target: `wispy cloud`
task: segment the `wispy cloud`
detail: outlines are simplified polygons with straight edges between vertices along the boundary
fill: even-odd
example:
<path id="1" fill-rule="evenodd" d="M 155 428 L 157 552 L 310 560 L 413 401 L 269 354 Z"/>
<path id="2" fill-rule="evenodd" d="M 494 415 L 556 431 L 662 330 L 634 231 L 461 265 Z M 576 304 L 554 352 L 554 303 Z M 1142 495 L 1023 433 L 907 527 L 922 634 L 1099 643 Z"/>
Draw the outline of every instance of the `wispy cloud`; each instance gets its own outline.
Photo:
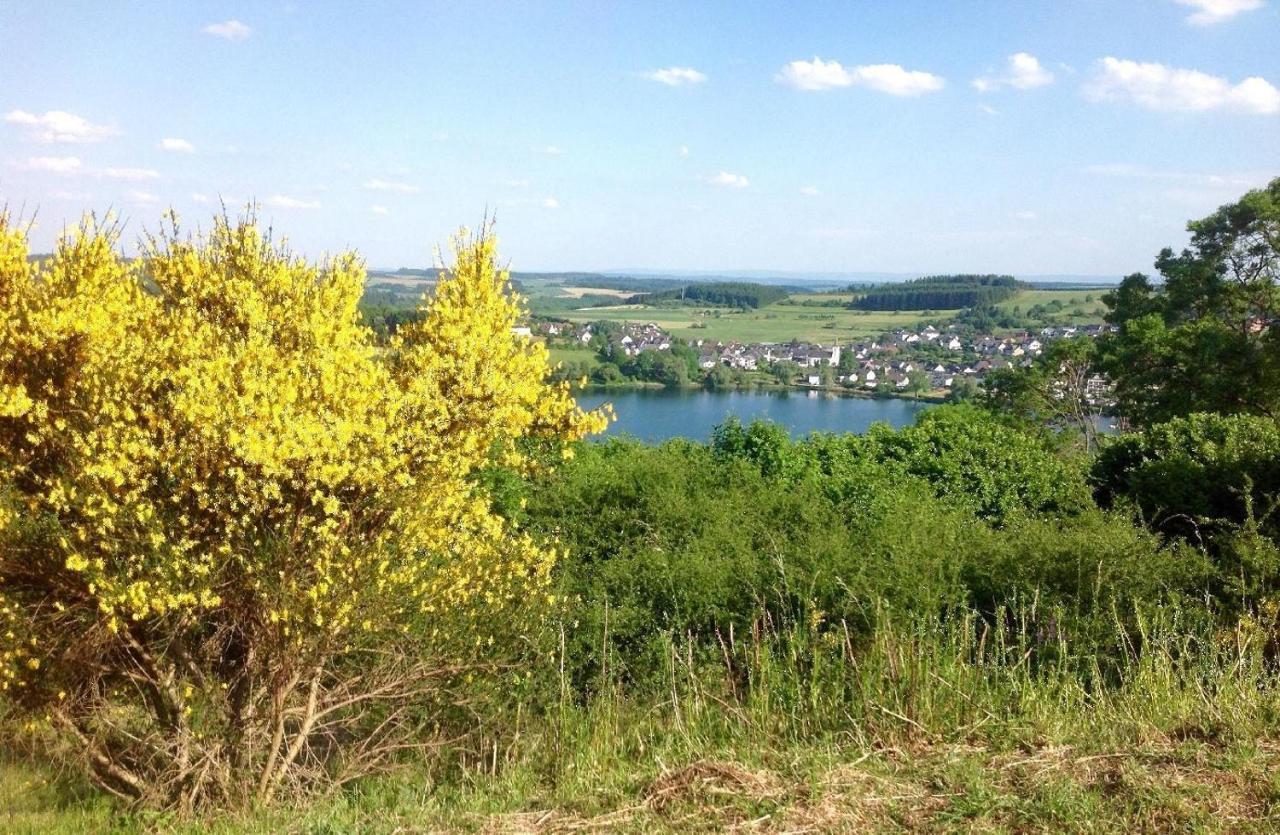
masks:
<path id="1" fill-rule="evenodd" d="M 1189 24 L 1197 26 L 1208 26 L 1226 21 L 1244 12 L 1260 9 L 1265 5 L 1264 0 L 1174 0 L 1177 4 L 1197 10 L 1185 18 Z"/>
<path id="2" fill-rule="evenodd" d="M 687 158 L 690 153 L 690 149 L 685 145 L 681 145 L 677 150 L 677 155 L 683 158 Z"/>
<path id="3" fill-rule="evenodd" d="M 160 197 L 151 193 L 139 190 L 130 190 L 127 195 L 128 199 L 132 202 L 142 204 L 154 204 L 160 202 Z"/>
<path id="4" fill-rule="evenodd" d="M 389 210 L 386 206 L 378 205 L 372 205 L 369 207 L 369 211 L 375 214 L 382 215 L 389 215 Z"/>
<path id="5" fill-rule="evenodd" d="M 713 185 L 721 187 L 742 189 L 749 186 L 749 181 L 746 176 L 725 171 L 721 171 L 716 174 L 704 178 L 707 183 Z"/>
<path id="6" fill-rule="evenodd" d="M 93 173 L 111 179 L 137 181 L 158 179 L 160 175 L 158 171 L 146 168 L 126 167 L 109 167 Z"/>
<path id="7" fill-rule="evenodd" d="M 200 204 L 207 204 L 211 202 L 211 198 L 207 195 L 202 193 L 192 193 L 190 196 L 193 202 Z"/>
<path id="8" fill-rule="evenodd" d="M 818 196 L 821 192 L 816 186 L 808 185 L 809 186 L 804 186 L 799 189 L 800 194 L 807 196 Z"/>
<path id="9" fill-rule="evenodd" d="M 1144 63 L 1107 56 L 1097 63 L 1094 76 L 1084 87 L 1085 96 L 1095 101 L 1128 101 L 1152 110 L 1165 111 L 1203 112 L 1217 110 L 1254 114 L 1280 114 L 1280 90 L 1261 77 L 1251 77 L 1235 84 L 1224 78 L 1194 70 L 1173 68 L 1157 63 Z"/>
<path id="10" fill-rule="evenodd" d="M 528 187 L 530 183 L 527 179 L 512 179 L 505 181 L 504 186 L 515 188 L 524 188 Z"/>
<path id="11" fill-rule="evenodd" d="M 1022 210 L 1013 212 L 1013 218 L 1024 221 L 1031 221 L 1037 219 L 1038 216 L 1036 212 L 1028 210 Z"/>
<path id="12" fill-rule="evenodd" d="M 321 207 L 320 201 L 310 201 L 283 195 L 274 195 L 265 200 L 266 205 L 274 208 L 297 209 L 317 209 Z"/>
<path id="13" fill-rule="evenodd" d="M 989 116 L 998 116 L 999 112 L 997 109 L 985 103 L 979 103 L 978 108 L 980 111 Z"/>
<path id="14" fill-rule="evenodd" d="M 251 35 L 253 30 L 249 26 L 238 20 L 233 19 L 222 22 L 209 24 L 202 28 L 202 32 L 231 41 L 243 41 Z"/>
<path id="15" fill-rule="evenodd" d="M 92 123 L 80 116 L 64 111 L 48 111 L 41 115 L 18 109 L 6 113 L 4 120 L 8 123 L 23 126 L 31 138 L 37 141 L 48 143 L 88 143 L 99 142 L 120 133 L 116 128 Z"/>
<path id="16" fill-rule="evenodd" d="M 416 194 L 422 190 L 419 186 L 397 181 L 393 181 L 375 178 L 367 181 L 363 184 L 364 188 L 370 190 L 394 192 L 404 194 Z"/>
<path id="17" fill-rule="evenodd" d="M 1008 57 L 1005 73 L 998 75 L 991 75 L 975 78 L 971 83 L 973 87 L 981 92 L 991 92 L 1005 87 L 1022 90 L 1031 89 L 1051 84 L 1054 80 L 1054 74 L 1043 67 L 1036 57 L 1026 52 L 1018 52 Z"/>
<path id="18" fill-rule="evenodd" d="M 558 209 L 560 205 L 559 201 L 554 197 L 547 196 L 542 201 L 543 208 L 554 209 Z"/>
<path id="19" fill-rule="evenodd" d="M 192 143 L 184 139 L 178 138 L 164 138 L 157 144 L 157 148 L 164 151 L 182 153 L 194 153 L 195 149 Z"/>
<path id="20" fill-rule="evenodd" d="M 811 61 L 796 60 L 784 66 L 777 77 L 779 81 L 801 90 L 818 91 L 844 87 L 859 86 L 894 96 L 911 97 L 943 89 L 946 79 L 925 71 L 908 70 L 897 64 L 883 64 L 865 65 L 846 68 L 837 61 L 826 61 L 816 57 Z"/>
<path id="21" fill-rule="evenodd" d="M 560 156 L 565 152 L 560 147 L 553 145 L 547 145 L 549 146 L 537 147 L 533 149 L 535 152 L 550 156 Z"/>
<path id="22" fill-rule="evenodd" d="M 78 157 L 71 156 L 67 157 L 32 157 L 17 166 L 23 170 L 53 173 L 66 175 L 76 173 L 82 170 L 82 162 Z"/>
<path id="23" fill-rule="evenodd" d="M 707 76 L 695 69 L 688 67 L 674 66 L 642 73 L 642 77 L 670 86 L 678 86 L 703 83 L 707 80 Z"/>

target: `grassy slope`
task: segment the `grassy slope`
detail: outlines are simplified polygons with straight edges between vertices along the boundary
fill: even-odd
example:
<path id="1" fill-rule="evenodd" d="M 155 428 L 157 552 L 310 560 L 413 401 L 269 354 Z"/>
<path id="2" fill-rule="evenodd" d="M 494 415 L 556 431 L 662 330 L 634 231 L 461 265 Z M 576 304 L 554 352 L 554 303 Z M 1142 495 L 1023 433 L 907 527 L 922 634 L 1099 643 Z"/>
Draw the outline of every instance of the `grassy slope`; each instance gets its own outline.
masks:
<path id="1" fill-rule="evenodd" d="M 473 751 L 444 751 L 437 761 L 359 784 L 344 794 L 305 805 L 194 821 L 129 815 L 75 783 L 0 758 L 0 831 L 66 833 L 163 829 L 180 832 L 627 831 L 860 831 L 1273 832 L 1280 826 L 1280 739 L 1274 676 L 1258 656 L 1200 642 L 1188 664 L 1182 639 L 1155 626 L 1146 655 L 1124 662 L 1123 683 L 1089 691 L 1071 667 L 1028 664 L 1033 636 L 1003 644 L 980 641 L 971 624 L 934 622 L 883 631 L 870 645 L 854 648 L 802 630 L 761 640 L 739 635 L 728 668 L 701 660 L 679 639 L 669 645 L 670 673 L 666 690 L 638 700 L 623 696 L 619 682 L 600 681 L 599 693 L 531 703 Z M 750 675 L 725 677 L 725 669 L 740 669 Z"/>

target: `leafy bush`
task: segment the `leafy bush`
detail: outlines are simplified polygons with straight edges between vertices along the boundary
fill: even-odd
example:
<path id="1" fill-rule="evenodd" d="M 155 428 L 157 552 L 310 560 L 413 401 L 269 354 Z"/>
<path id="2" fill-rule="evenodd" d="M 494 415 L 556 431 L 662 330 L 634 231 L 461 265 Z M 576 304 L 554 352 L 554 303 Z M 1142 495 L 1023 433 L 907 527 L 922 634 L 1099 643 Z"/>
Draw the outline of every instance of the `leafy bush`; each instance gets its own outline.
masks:
<path id="1" fill-rule="evenodd" d="M 217 220 L 209 237 L 181 238 L 176 227 L 145 244 L 142 258 L 131 264 L 116 253 L 114 233 L 87 224 L 63 239 L 49 262 L 32 265 L 23 233 L 0 215 L 0 644 L 0 686 L 13 704 L 71 739 L 99 785 L 119 796 L 161 804 L 270 800 L 281 788 L 314 788 L 349 777 L 426 738 L 419 709 L 447 676 L 517 624 L 495 614 L 517 611 L 546 584 L 554 553 L 504 524 L 469 477 L 498 448 L 513 467 L 523 463 L 508 440 L 577 438 L 603 425 L 603 416 L 579 412 L 565 386 L 546 386 L 546 350 L 512 337 L 517 311 L 488 234 L 455 240 L 456 263 L 417 322 L 406 322 L 382 351 L 357 311 L 364 271 L 353 254 L 314 267 L 271 243 L 252 221 Z"/>
<path id="2" fill-rule="evenodd" d="M 589 688 L 606 663 L 612 673 L 643 681 L 662 677 L 670 635 L 693 636 L 714 655 L 719 640 L 755 629 L 762 618 L 775 626 L 819 620 L 865 636 L 879 627 L 881 614 L 937 616 L 974 606 L 993 617 L 1005 606 L 1041 600 L 1045 611 L 1061 607 L 1072 619 L 1054 629 L 1101 635 L 1116 628 L 1112 606 L 1200 592 L 1206 568 L 1191 549 L 1161 548 L 1157 537 L 1131 524 L 1126 517 L 1083 505 L 1067 515 L 1015 513 L 999 527 L 977 516 L 971 504 L 940 493 L 936 485 L 896 463 L 849 452 L 867 442 L 857 436 L 821 436 L 794 443 L 775 425 L 729 426 L 718 430 L 713 447 L 673 441 L 656 448 L 618 441 L 583 447 L 573 461 L 527 493 L 522 518 L 529 528 L 562 537 L 571 555 L 558 566 L 560 592 L 572 602 L 566 662 L 580 685 Z"/>
<path id="3" fill-rule="evenodd" d="M 1102 505 L 1134 505 L 1150 526 L 1167 536 L 1184 539 L 1207 550 L 1218 563 L 1219 584 L 1215 591 L 1237 605 L 1276 593 L 1280 579 L 1280 553 L 1275 546 L 1280 539 L 1280 429 L 1272 418 L 1200 413 L 1155 425 L 1140 433 L 1125 436 L 1105 446 L 1093 466 L 1092 475 Z"/>

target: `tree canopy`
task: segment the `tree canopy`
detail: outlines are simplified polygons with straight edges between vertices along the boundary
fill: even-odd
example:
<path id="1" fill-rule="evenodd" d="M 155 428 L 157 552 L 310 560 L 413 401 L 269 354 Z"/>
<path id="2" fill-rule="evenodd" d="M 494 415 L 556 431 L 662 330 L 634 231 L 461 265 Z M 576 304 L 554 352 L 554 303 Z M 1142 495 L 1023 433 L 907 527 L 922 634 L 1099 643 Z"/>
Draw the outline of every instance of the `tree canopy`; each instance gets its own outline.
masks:
<path id="1" fill-rule="evenodd" d="M 1156 283 L 1140 273 L 1126 277 L 1118 289 L 1104 296 L 1108 321 L 1119 329 L 1102 342 L 1101 366 L 1115 382 L 1120 412 L 1144 425 L 1199 411 L 1280 416 L 1280 182 L 1279 178 L 1187 226 L 1192 240 L 1179 254 L 1166 247 L 1154 262 L 1163 281 Z"/>

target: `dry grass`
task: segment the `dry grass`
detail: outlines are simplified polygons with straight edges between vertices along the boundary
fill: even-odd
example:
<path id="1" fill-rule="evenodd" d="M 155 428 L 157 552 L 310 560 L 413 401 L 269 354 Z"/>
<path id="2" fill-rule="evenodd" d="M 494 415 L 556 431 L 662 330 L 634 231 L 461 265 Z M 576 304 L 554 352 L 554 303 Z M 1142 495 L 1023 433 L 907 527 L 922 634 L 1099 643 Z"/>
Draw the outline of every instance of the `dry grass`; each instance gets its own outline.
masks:
<path id="1" fill-rule="evenodd" d="M 1138 749 L 1085 754 L 1065 745 L 1028 751 L 994 753 L 979 747 L 956 745 L 870 752 L 812 775 L 753 767 L 738 762 L 703 760 L 662 771 L 633 802 L 590 817 L 560 809 L 492 815 L 470 822 L 482 833 L 669 832 L 765 832 L 769 833 L 1001 831 L 1132 832 L 1206 831 L 1217 832 L 1270 832 L 1280 830 L 1276 787 L 1271 776 L 1280 764 L 1280 750 L 1269 744 L 1248 752 L 1235 752 L 1198 742 L 1157 745 Z"/>

